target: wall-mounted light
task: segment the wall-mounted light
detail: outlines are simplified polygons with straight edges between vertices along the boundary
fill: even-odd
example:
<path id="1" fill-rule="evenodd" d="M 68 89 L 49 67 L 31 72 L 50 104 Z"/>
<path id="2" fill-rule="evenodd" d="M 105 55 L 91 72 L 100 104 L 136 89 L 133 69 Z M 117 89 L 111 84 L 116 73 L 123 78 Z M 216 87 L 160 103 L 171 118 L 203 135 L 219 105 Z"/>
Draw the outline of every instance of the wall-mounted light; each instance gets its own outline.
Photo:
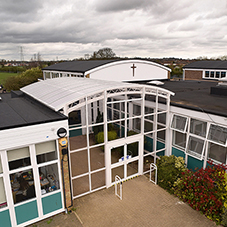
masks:
<path id="1" fill-rule="evenodd" d="M 57 132 L 57 135 L 61 138 L 65 137 L 67 134 L 67 130 L 64 128 L 59 128 Z"/>

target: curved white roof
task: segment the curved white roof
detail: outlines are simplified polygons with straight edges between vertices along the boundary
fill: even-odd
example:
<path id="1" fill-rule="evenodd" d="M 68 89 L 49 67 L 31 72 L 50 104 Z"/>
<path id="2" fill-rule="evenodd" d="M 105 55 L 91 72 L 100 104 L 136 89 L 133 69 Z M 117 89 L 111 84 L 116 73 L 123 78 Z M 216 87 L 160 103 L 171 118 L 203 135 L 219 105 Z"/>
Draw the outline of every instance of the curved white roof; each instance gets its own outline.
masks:
<path id="1" fill-rule="evenodd" d="M 174 93 L 169 91 L 165 89 L 160 88 L 151 86 L 134 84 L 130 83 L 125 83 L 112 81 L 96 80 L 88 78 L 68 77 L 63 77 L 61 78 L 55 78 L 37 82 L 29 85 L 22 88 L 21 91 L 37 100 L 53 109 L 57 111 L 69 104 L 78 100 L 84 97 L 91 95 L 111 89 L 140 87 L 144 87 L 144 86 L 149 88 L 153 87 L 156 91 L 157 89 L 164 93 L 174 95 Z"/>

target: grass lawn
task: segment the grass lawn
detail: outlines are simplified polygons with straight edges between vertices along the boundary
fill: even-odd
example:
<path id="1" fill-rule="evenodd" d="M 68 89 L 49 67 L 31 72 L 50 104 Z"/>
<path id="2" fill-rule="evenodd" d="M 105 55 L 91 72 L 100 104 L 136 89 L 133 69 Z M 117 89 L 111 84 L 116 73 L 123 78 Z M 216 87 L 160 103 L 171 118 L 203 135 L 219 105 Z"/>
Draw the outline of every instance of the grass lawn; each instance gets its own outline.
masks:
<path id="1" fill-rule="evenodd" d="M 19 75 L 16 73 L 10 73 L 0 72 L 0 84 L 3 84 L 4 87 L 4 81 L 7 77 Z"/>

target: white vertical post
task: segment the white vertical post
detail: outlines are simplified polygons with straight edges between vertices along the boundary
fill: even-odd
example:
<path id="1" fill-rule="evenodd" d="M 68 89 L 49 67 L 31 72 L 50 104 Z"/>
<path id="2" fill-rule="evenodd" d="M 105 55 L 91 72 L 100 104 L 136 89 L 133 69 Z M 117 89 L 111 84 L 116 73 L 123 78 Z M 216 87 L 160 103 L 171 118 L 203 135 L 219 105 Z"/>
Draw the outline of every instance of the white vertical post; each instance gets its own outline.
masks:
<path id="1" fill-rule="evenodd" d="M 122 199 L 122 182 L 121 178 L 117 175 L 115 177 L 115 195 L 120 198 L 121 201 Z M 119 192 L 120 191 L 118 195 L 118 190 L 116 189 L 118 189 L 117 186 L 119 184 L 120 189 Z"/>
<path id="2" fill-rule="evenodd" d="M 150 166 L 150 181 L 156 185 L 157 183 L 157 166 L 153 163 L 151 163 Z M 155 177 L 154 182 L 151 178 L 151 172 L 152 172 L 155 171 Z"/>

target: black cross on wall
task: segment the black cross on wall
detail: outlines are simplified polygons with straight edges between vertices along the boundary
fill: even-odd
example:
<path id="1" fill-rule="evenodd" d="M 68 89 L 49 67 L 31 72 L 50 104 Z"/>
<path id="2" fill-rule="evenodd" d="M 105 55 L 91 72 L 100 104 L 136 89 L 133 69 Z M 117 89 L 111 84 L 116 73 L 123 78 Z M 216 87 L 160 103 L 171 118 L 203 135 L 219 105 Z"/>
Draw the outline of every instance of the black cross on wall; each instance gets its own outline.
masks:
<path id="1" fill-rule="evenodd" d="M 134 63 L 133 66 L 130 67 L 133 69 L 133 78 L 135 74 L 135 68 L 137 68 Z"/>

